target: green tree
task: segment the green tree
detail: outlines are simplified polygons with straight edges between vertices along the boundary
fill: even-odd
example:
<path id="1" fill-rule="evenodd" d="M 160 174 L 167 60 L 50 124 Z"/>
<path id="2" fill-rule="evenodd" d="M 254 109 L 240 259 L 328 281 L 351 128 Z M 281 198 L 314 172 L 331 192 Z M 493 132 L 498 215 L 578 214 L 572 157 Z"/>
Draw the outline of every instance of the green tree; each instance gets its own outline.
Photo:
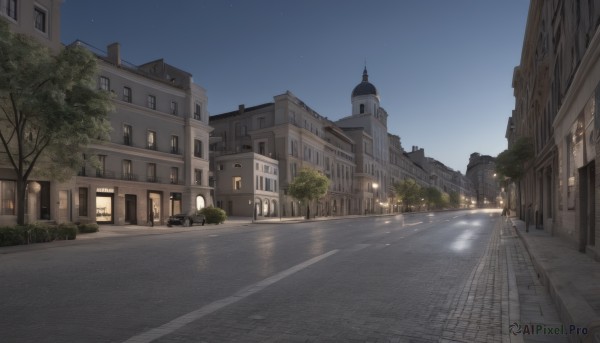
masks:
<path id="1" fill-rule="evenodd" d="M 421 186 L 413 179 L 406 179 L 394 184 L 394 188 L 395 192 L 402 200 L 405 207 L 405 211 L 409 211 L 410 207 L 420 203 L 421 195 Z"/>
<path id="2" fill-rule="evenodd" d="M 451 208 L 459 208 L 460 206 L 460 195 L 458 192 L 454 191 L 450 191 L 448 194 L 448 202 Z"/>
<path id="3" fill-rule="evenodd" d="M 516 183 L 518 188 L 517 192 L 519 197 L 518 206 L 521 204 L 521 189 L 520 182 L 525 174 L 527 162 L 531 160 L 534 156 L 534 149 L 532 141 L 529 137 L 519 137 L 510 148 L 500 153 L 496 158 L 496 171 L 499 175 L 500 179 L 506 184 L 508 182 L 507 178 Z"/>
<path id="4" fill-rule="evenodd" d="M 534 152 L 533 145 L 530 138 L 526 137 L 521 137 L 508 149 L 500 153 L 496 158 L 496 172 L 502 176 L 515 180 L 519 180 L 525 175 L 525 164 L 534 157 Z"/>
<path id="5" fill-rule="evenodd" d="M 7 23 L 0 19 L 0 151 L 3 164 L 11 166 L 15 173 L 17 195 L 17 224 L 24 224 L 26 185 L 32 175 L 51 178 L 59 181 L 68 179 L 83 163 L 83 154 L 87 146 L 91 143 L 107 139 L 110 126 L 107 117 L 112 105 L 109 92 L 98 91 L 96 81 L 97 62 L 95 56 L 83 48 L 76 46 L 64 48 L 58 55 L 54 55 L 31 37 L 9 31 Z"/>
<path id="6" fill-rule="evenodd" d="M 289 186 L 288 192 L 291 196 L 304 203 L 306 203 L 307 211 L 306 219 L 310 219 L 310 203 L 314 200 L 316 200 L 326 195 L 329 187 L 330 181 L 326 176 L 313 169 L 307 168 L 303 168 L 293 180 Z"/>
<path id="7" fill-rule="evenodd" d="M 443 207 L 443 202 L 442 193 L 439 189 L 429 186 L 431 187 L 426 187 L 422 189 L 422 195 L 425 200 L 426 205 L 428 210 L 431 208 L 438 208 Z"/>

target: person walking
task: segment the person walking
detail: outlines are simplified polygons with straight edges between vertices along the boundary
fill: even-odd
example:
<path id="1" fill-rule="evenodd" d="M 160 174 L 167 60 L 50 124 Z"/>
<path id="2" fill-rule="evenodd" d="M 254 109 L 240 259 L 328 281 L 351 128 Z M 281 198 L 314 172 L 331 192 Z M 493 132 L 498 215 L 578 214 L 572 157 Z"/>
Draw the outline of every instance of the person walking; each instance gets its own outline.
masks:
<path id="1" fill-rule="evenodd" d="M 149 213 L 149 226 L 153 227 L 154 225 L 154 211 L 151 207 Z"/>

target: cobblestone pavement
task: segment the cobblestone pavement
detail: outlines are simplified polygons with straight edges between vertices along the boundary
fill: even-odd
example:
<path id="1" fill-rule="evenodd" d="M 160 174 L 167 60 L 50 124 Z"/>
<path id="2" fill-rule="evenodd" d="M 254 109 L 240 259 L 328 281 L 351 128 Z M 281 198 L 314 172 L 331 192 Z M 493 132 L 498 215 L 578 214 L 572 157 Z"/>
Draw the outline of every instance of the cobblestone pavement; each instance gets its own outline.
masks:
<path id="1" fill-rule="evenodd" d="M 272 342 L 505 342 L 522 340 L 523 335 L 509 336 L 508 327 L 512 321 L 549 323 L 552 314 L 528 262 L 528 256 L 510 228 L 506 228 L 496 212 L 464 211 L 463 212 L 353 219 L 285 225 L 244 226 L 210 230 L 196 230 L 122 238 L 115 236 L 46 249 L 0 252 L 0 295 L 0 330 L 3 342 L 126 342 Z M 145 340 L 142 335 L 153 330 L 161 334 Z M 519 298 L 526 301 L 519 314 Z M 530 309 L 543 309 L 541 316 Z"/>

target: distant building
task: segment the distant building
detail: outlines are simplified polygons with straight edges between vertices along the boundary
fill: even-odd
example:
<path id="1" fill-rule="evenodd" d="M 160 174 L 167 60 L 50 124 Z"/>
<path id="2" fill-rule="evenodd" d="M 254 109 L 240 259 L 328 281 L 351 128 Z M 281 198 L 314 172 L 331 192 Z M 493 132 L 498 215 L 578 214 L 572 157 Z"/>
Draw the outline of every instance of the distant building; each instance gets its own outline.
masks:
<path id="1" fill-rule="evenodd" d="M 299 202 L 287 194 L 287 189 L 299 170 L 304 167 L 315 169 L 327 176 L 331 182 L 327 195 L 315 203 L 316 209 L 310 212 L 317 216 L 336 216 L 352 214 L 385 213 L 401 211 L 401 200 L 395 195 L 393 185 L 405 179 L 414 179 L 424 188 L 438 181 L 440 190 L 448 192 L 455 191 L 466 199 L 473 193 L 471 183 L 461 175 L 437 162 L 438 169 L 432 168 L 422 149 L 415 147 L 408 153 L 403 150 L 398 136 L 387 133 L 387 113 L 380 105 L 378 91 L 369 81 L 366 67 L 363 72 L 362 80 L 353 90 L 351 96 L 352 114 L 334 122 L 316 112 L 290 92 L 275 96 L 272 102 L 251 107 L 239 106 L 238 110 L 211 116 L 209 121 L 214 128 L 211 144 L 212 177 L 217 184 L 216 193 L 217 205 L 232 215 L 256 215 L 260 217 L 273 216 L 278 212 L 283 216 L 298 216 L 306 213 Z M 265 184 L 260 184 L 260 177 L 266 178 L 271 176 L 256 174 L 263 166 L 278 167 L 279 202 L 272 192 L 265 192 Z M 242 189 L 233 189 L 235 176 L 242 179 Z M 233 175 L 230 169 L 232 164 L 239 164 Z M 254 212 L 248 213 L 248 206 L 254 208 Z M 245 188 L 248 181 L 253 187 Z M 434 179 L 438 173 L 441 179 Z M 252 206 L 249 199 L 254 199 Z"/>
<path id="2" fill-rule="evenodd" d="M 488 155 L 481 155 L 478 153 L 472 153 L 467 167 L 466 176 L 473 184 L 475 191 L 475 200 L 478 208 L 500 207 L 501 205 L 500 187 L 498 182 L 498 178 L 495 170 L 496 166 L 495 158 Z"/>

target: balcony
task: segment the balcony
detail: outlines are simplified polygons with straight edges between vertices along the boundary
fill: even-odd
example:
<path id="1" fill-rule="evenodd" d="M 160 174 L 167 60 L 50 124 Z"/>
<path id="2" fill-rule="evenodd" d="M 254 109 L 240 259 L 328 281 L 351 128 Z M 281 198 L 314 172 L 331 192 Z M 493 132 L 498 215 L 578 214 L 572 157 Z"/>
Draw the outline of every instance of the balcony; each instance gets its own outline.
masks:
<path id="1" fill-rule="evenodd" d="M 122 173 L 121 178 L 123 180 L 133 181 L 137 181 L 138 179 L 137 175 L 136 174 L 128 173 Z"/>

